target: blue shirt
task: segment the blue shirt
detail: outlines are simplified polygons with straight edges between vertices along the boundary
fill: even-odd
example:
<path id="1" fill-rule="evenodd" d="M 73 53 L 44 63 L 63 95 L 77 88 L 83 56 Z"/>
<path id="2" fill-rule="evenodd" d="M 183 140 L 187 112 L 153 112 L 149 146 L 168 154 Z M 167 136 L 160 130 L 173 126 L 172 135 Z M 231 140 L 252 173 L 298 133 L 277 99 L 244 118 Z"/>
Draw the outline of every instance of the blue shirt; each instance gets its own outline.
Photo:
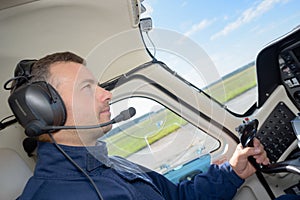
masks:
<path id="1" fill-rule="evenodd" d="M 217 199 L 232 199 L 238 189 L 244 181 L 236 175 L 228 163 L 221 165 L 211 165 L 207 173 L 196 175 L 194 179 L 190 181 L 182 181 L 179 185 L 174 184 L 160 174 L 137 165 L 120 157 L 108 157 L 105 143 L 101 143 L 93 147 L 76 147 L 60 145 L 63 150 L 91 177 L 97 186 L 104 200 L 172 200 Z M 78 199 L 89 200 L 94 200 L 98 199 L 97 194 L 88 179 L 70 162 L 64 157 L 52 143 L 40 143 L 38 145 L 38 158 L 33 177 L 30 178 L 19 200 L 27 200 L 31 199 L 44 200 L 48 199 L 59 200 Z"/>

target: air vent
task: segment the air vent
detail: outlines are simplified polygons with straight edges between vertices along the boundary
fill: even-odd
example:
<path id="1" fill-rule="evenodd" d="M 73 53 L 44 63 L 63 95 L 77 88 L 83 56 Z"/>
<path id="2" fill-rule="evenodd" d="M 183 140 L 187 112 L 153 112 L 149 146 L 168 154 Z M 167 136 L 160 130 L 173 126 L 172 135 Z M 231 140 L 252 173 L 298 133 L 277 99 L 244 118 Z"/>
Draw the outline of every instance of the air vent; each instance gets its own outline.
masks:
<path id="1" fill-rule="evenodd" d="M 129 0 L 130 8 L 131 17 L 132 21 L 132 25 L 133 27 L 137 27 L 139 23 L 141 11 L 141 4 L 140 0 Z"/>

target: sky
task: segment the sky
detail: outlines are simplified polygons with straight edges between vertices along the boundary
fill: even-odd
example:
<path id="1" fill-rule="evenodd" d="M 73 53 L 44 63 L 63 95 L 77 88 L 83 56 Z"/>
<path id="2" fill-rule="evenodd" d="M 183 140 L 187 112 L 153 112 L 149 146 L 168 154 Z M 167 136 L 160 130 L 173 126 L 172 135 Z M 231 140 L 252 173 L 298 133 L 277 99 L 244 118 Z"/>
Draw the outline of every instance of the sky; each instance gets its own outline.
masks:
<path id="1" fill-rule="evenodd" d="M 154 29 L 162 29 L 171 30 L 186 36 L 202 48 L 210 57 L 220 74 L 224 75 L 255 60 L 258 53 L 265 45 L 290 31 L 300 24 L 300 0 L 203 0 L 144 0 L 143 3 L 147 10 L 141 17 L 151 16 Z"/>

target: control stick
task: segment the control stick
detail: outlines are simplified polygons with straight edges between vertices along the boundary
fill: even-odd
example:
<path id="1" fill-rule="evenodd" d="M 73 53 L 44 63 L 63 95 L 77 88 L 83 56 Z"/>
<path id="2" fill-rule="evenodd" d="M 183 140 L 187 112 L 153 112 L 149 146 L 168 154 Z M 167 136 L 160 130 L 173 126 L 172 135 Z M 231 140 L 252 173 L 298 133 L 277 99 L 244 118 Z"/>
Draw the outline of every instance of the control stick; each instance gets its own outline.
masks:
<path id="1" fill-rule="evenodd" d="M 295 173 L 300 175 L 300 158 L 284 161 L 267 165 L 262 165 L 257 163 L 255 159 L 252 156 L 248 158 L 249 162 L 259 171 L 266 173 L 271 173 L 288 172 Z M 240 141 L 243 147 L 253 147 L 253 139 L 255 138 L 257 131 L 258 123 L 259 123 L 257 119 L 251 120 L 250 121 L 247 117 L 241 125 L 236 128 L 236 131 L 239 133 Z"/>

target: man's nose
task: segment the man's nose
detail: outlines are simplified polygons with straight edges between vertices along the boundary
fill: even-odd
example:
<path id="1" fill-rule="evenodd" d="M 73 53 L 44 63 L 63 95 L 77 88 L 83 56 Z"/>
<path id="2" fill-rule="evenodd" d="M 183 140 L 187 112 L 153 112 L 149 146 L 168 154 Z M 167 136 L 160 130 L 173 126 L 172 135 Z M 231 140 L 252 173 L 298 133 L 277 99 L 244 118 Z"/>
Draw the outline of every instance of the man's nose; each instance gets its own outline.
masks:
<path id="1" fill-rule="evenodd" d="M 108 101 L 108 102 L 110 101 L 112 97 L 112 93 L 111 92 L 104 89 L 100 87 L 97 87 L 96 92 L 97 98 L 100 102 L 104 102 Z"/>

